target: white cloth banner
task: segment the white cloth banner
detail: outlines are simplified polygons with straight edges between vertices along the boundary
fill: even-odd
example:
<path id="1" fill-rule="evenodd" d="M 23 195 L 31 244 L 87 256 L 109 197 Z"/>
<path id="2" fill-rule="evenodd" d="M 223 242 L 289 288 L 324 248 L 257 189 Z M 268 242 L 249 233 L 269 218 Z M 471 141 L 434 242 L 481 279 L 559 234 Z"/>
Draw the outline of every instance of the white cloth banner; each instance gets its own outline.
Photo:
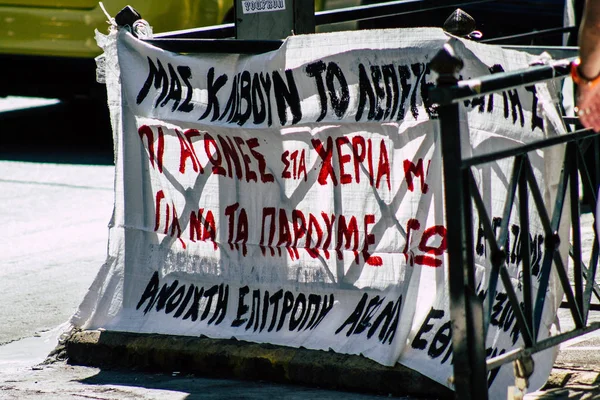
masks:
<path id="1" fill-rule="evenodd" d="M 363 355 L 389 367 L 399 362 L 452 388 L 452 351 L 446 275 L 446 236 L 452 234 L 445 227 L 439 129 L 436 110 L 428 101 L 427 91 L 437 78 L 428 64 L 448 39 L 466 65 L 460 74 L 466 79 L 525 67 L 533 60 L 525 54 L 452 38 L 438 29 L 407 29 L 290 36 L 279 50 L 259 55 L 215 54 L 176 54 L 153 47 L 123 30 L 98 39 L 106 54 L 106 77 L 116 150 L 115 211 L 111 222 L 108 258 L 72 321 L 81 328 L 228 338 Z M 556 90 L 550 83 L 476 98 L 461 105 L 462 147 L 464 157 L 515 146 L 561 133 L 563 129 L 552 100 Z M 472 169 L 495 226 L 500 226 L 513 162 L 507 159 Z M 523 344 L 503 286 L 495 296 L 487 343 L 489 355 L 497 355 Z M 536 151 L 530 154 L 533 169 L 548 202 L 553 183 L 546 180 L 560 167 L 550 152 Z M 521 274 L 518 211 L 511 213 L 508 267 L 516 287 Z M 476 245 L 477 279 L 480 296 L 486 298 L 490 267 L 485 240 L 480 234 Z M 539 276 L 544 236 L 539 218 L 532 208 L 530 219 L 534 276 Z M 552 285 L 548 291 L 541 336 L 548 336 L 562 292 Z M 546 380 L 554 359 L 551 351 L 537 355 L 532 386 L 540 386 Z M 511 365 L 489 374 L 492 389 L 504 394 L 506 385 L 514 383 Z"/>

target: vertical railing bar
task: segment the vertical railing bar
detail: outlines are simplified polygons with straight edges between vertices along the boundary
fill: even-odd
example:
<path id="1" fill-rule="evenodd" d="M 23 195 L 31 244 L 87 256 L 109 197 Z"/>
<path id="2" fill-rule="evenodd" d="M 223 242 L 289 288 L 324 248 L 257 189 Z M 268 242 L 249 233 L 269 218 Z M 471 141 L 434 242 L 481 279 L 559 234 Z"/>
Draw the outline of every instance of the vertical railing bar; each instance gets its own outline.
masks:
<path id="1" fill-rule="evenodd" d="M 596 298 L 600 301 L 600 291 L 595 283 L 595 279 L 598 266 L 598 255 L 600 251 L 598 241 L 598 233 L 595 222 L 598 217 L 597 212 L 596 205 L 598 201 L 596 189 L 591 191 L 594 200 L 594 204 L 592 210 L 594 217 L 594 232 L 595 232 L 592 251 L 590 258 L 589 267 L 592 270 L 586 278 L 587 280 L 587 285 L 591 284 L 596 286 Z M 599 188 L 600 172 L 600 162 L 599 158 L 600 150 L 600 138 L 596 135 L 593 139 L 595 162 L 594 164 L 595 168 L 595 177 L 592 188 L 592 189 Z M 586 302 L 589 305 L 591 301 L 591 292 Z"/>
<path id="2" fill-rule="evenodd" d="M 582 265 L 581 244 L 580 217 L 579 190 L 579 181 L 578 177 L 579 167 L 579 157 L 575 156 L 573 160 L 572 168 L 569 172 L 570 176 L 570 201 L 572 244 L 574 247 L 573 262 L 574 260 L 573 272 L 575 291 L 575 306 L 578 308 L 581 315 L 583 324 L 585 324 L 587 314 L 584 308 L 583 299 Z M 571 144 L 567 146 L 578 155 L 580 152 L 578 144 L 575 142 Z"/>
<path id="3" fill-rule="evenodd" d="M 600 138 L 596 135 L 593 139 L 594 148 L 595 162 L 595 180 L 593 183 L 593 187 L 594 189 L 599 187 L 600 181 L 599 183 L 600 177 L 600 162 L 598 159 L 600 152 Z M 596 193 L 594 190 L 594 195 L 595 197 Z M 595 209 L 594 212 L 595 214 Z"/>
<path id="4" fill-rule="evenodd" d="M 532 281 L 531 258 L 530 242 L 529 207 L 526 173 L 524 173 L 519 176 L 519 214 L 521 229 L 521 266 L 523 282 L 523 292 L 524 314 L 527 325 L 530 329 L 533 341 L 537 340 L 537 333 L 533 327 Z"/>
<path id="5" fill-rule="evenodd" d="M 483 312 L 482 305 L 483 301 L 477 296 L 476 289 L 474 250 L 473 214 L 471 196 L 471 186 L 469 182 L 469 177 L 472 177 L 470 168 L 466 168 L 462 170 L 462 180 L 461 187 L 464 193 L 462 197 L 463 203 L 463 224 L 465 230 L 463 251 L 465 260 L 465 296 L 467 303 L 467 311 L 471 314 L 468 319 L 472 325 L 471 331 L 473 335 L 473 345 L 468 348 L 469 354 L 469 358 L 473 367 L 476 368 L 479 361 L 481 362 L 485 372 L 484 376 L 479 376 L 480 382 L 476 382 L 473 387 L 487 385 L 487 374 L 485 349 L 487 334 L 487 330 L 483 322 Z"/>
<path id="6" fill-rule="evenodd" d="M 474 242 L 472 210 L 471 195 L 471 186 L 469 183 L 470 171 L 468 168 L 462 170 L 463 179 L 462 179 L 464 195 L 462 196 L 463 200 L 463 214 L 465 233 L 465 246 L 464 250 L 465 256 L 466 277 L 465 282 L 469 291 L 474 294 L 476 294 L 475 272 L 474 267 L 475 264 L 474 259 Z"/>
<path id="7" fill-rule="evenodd" d="M 485 358 L 485 339 L 483 335 L 483 312 L 481 304 L 467 283 L 471 278 L 465 277 L 470 268 L 465 268 L 466 257 L 465 220 L 464 216 L 463 183 L 460 125 L 459 104 L 442 104 L 438 109 L 443 168 L 446 229 L 453 234 L 447 235 L 449 300 L 450 313 L 452 324 L 452 343 L 454 355 L 453 360 L 455 395 L 458 400 L 488 400 L 487 371 Z M 446 43 L 431 61 L 431 69 L 438 74 L 437 85 L 431 92 L 443 92 L 446 88 L 454 86 L 458 81 L 458 74 L 463 66 L 463 61 L 457 57 L 450 43 Z"/>

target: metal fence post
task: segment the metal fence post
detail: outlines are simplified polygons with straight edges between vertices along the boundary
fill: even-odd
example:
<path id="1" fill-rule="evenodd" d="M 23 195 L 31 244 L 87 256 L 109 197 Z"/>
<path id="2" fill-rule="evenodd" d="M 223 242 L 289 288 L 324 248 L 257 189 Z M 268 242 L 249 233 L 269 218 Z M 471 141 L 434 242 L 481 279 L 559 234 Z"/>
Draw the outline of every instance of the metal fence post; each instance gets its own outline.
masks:
<path id="1" fill-rule="evenodd" d="M 463 186 L 469 182 L 463 174 L 467 171 L 462 168 L 459 108 L 457 103 L 448 102 L 440 105 L 438 110 L 440 126 L 444 177 L 445 216 L 446 220 L 449 267 L 448 274 L 450 301 L 450 313 L 452 321 L 452 332 L 454 383 L 457 400 L 488 399 L 487 374 L 485 356 L 485 345 L 482 301 L 476 297 L 473 266 L 472 211 L 468 187 Z M 437 91 L 455 85 L 458 81 L 457 73 L 464 67 L 462 60 L 457 58 L 450 44 L 446 43 L 443 48 L 432 60 L 431 67 L 438 74 Z"/>
<path id="2" fill-rule="evenodd" d="M 235 22 L 237 39 L 256 40 L 265 40 L 284 39 L 290 35 L 314 33 L 315 27 L 314 0 L 235 0 Z"/>

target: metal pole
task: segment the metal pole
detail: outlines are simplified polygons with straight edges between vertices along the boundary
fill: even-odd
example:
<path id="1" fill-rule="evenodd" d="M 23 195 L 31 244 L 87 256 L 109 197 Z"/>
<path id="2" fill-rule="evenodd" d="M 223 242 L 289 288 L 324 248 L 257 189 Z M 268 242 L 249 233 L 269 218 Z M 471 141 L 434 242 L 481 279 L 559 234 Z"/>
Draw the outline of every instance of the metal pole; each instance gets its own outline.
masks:
<path id="1" fill-rule="evenodd" d="M 263 40 L 283 39 L 292 35 L 314 33 L 315 29 L 314 0 L 271 0 L 267 1 L 245 0 L 235 0 L 234 4 L 235 10 L 235 17 L 236 39 Z"/>
<path id="2" fill-rule="evenodd" d="M 444 177 L 445 181 L 444 185 L 449 267 L 448 269 L 450 302 L 450 313 L 452 321 L 452 333 L 454 380 L 456 398 L 462 400 L 484 400 L 488 398 L 487 373 L 485 358 L 485 342 L 483 324 L 483 309 L 481 300 L 477 298 L 474 285 L 473 265 L 468 262 L 472 257 L 473 248 L 469 244 L 468 231 L 466 223 L 472 221 L 469 193 L 465 188 L 461 163 L 459 105 L 454 103 L 440 104 L 439 111 Z M 456 85 L 458 81 L 457 75 L 463 66 L 462 60 L 456 57 L 453 48 L 448 42 L 432 60 L 430 68 L 439 74 L 436 91 Z"/>

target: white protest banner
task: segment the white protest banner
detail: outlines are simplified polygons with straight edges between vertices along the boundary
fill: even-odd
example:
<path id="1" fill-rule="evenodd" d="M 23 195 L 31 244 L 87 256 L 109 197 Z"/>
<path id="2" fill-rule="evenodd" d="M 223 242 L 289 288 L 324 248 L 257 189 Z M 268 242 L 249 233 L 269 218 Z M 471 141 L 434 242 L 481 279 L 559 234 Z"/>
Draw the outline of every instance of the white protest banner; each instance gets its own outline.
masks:
<path id="1" fill-rule="evenodd" d="M 81 328 L 229 338 L 363 355 L 387 366 L 400 362 L 451 387 L 452 359 L 446 278 L 446 230 L 444 216 L 438 116 L 426 93 L 436 79 L 428 63 L 449 39 L 465 64 L 462 77 L 471 78 L 528 66 L 531 56 L 450 37 L 438 29 L 407 29 L 309 35 L 289 37 L 279 50 L 259 55 L 217 54 L 176 54 L 153 47 L 123 30 L 98 39 L 106 53 L 106 76 L 116 149 L 115 212 L 111 223 L 108 259 L 72 321 Z M 514 146 L 561 133 L 561 122 L 553 103 L 554 87 L 543 84 L 473 99 L 461 105 L 464 157 Z M 483 198 L 496 225 L 501 223 L 511 160 L 491 163 L 474 169 Z M 502 285 L 494 303 L 487 344 L 491 356 L 523 344 Z M 558 166 L 550 153 L 538 151 L 531 155 L 533 169 L 546 196 L 552 195 L 552 182 L 545 178 Z M 518 217 L 513 212 L 508 264 L 512 279 L 518 283 L 520 265 Z M 485 298 L 490 266 L 482 236 L 477 243 L 477 278 L 481 297 Z M 562 292 L 552 285 L 548 292 L 541 336 L 548 336 Z M 536 277 L 543 252 L 543 231 L 536 212 L 530 214 Z M 513 384 L 512 365 L 490 373 L 491 390 L 505 393 L 506 385 Z M 544 384 L 553 361 L 552 351 L 540 354 L 531 386 Z"/>

